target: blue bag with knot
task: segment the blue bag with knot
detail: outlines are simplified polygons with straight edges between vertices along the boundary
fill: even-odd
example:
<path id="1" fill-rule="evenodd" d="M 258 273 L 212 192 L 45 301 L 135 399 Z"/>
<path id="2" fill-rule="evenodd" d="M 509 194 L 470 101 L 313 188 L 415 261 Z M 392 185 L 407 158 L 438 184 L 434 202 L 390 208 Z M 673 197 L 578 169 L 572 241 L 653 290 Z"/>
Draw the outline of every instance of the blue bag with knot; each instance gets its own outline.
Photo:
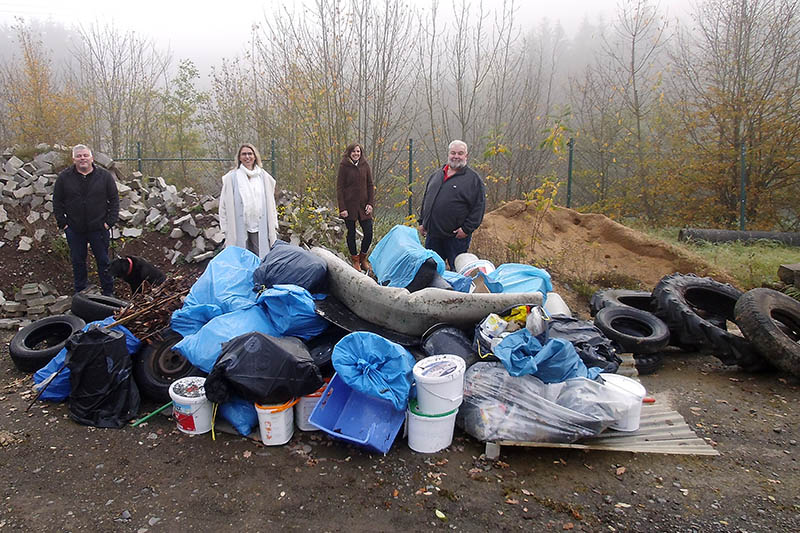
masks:
<path id="1" fill-rule="evenodd" d="M 596 378 L 602 369 L 594 367 L 587 368 L 577 353 L 571 342 L 562 339 L 552 338 L 543 345 L 529 330 L 523 328 L 505 337 L 495 348 L 493 353 L 502 363 L 511 376 L 533 375 L 545 383 L 553 383 L 562 382 L 568 379 L 577 377 Z"/>
<path id="2" fill-rule="evenodd" d="M 374 273 L 381 285 L 393 287 L 407 287 L 414 279 L 422 264 L 429 258 L 433 258 L 437 266 L 437 274 L 442 275 L 445 270 L 444 262 L 438 254 L 423 247 L 419 240 L 417 229 L 397 224 L 385 235 L 375 247 L 369 258 Z"/>
<path id="3" fill-rule="evenodd" d="M 405 411 L 407 407 L 415 359 L 405 348 L 376 334 L 367 332 L 354 332 L 342 338 L 335 346 L 332 355 L 332 362 L 336 371 L 348 386 L 365 394 L 391 401 L 397 410 Z"/>

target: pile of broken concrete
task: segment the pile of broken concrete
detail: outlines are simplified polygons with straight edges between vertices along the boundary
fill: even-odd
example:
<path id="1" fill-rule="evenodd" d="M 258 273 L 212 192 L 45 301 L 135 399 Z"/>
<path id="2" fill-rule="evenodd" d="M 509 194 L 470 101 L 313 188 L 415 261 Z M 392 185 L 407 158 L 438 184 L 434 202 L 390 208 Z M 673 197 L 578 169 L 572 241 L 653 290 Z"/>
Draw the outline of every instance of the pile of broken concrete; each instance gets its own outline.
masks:
<path id="1" fill-rule="evenodd" d="M 119 223 L 112 229 L 112 239 L 134 239 L 149 231 L 167 234 L 175 241 L 173 247 L 163 247 L 161 253 L 171 264 L 204 262 L 218 252 L 224 240 L 218 219 L 218 198 L 197 193 L 191 186 L 179 189 L 162 177 L 151 177 L 135 171 L 128 174 L 124 168 L 103 153 L 94 153 L 95 163 L 109 170 L 115 176 L 120 199 Z M 35 148 L 38 155 L 26 161 L 16 156 L 14 149 L 7 149 L 0 158 L 0 246 L 15 246 L 19 253 L 30 252 L 54 227 L 54 222 L 49 220 L 53 212 L 53 191 L 58 172 L 70 163 L 69 148 L 57 145 L 39 144 Z M 343 240 L 344 228 L 335 211 L 329 207 L 316 208 L 316 226 L 301 228 L 297 221 L 296 195 L 281 190 L 277 202 L 281 214 L 279 236 L 293 244 L 324 245 Z M 19 290 L 14 301 L 6 300 L 0 292 L 0 316 L 15 319 L 4 327 L 18 328 L 20 319 L 35 319 L 40 317 L 38 304 L 33 306 L 35 312 L 28 312 L 28 307 Z M 46 294 L 58 298 L 52 290 Z"/>

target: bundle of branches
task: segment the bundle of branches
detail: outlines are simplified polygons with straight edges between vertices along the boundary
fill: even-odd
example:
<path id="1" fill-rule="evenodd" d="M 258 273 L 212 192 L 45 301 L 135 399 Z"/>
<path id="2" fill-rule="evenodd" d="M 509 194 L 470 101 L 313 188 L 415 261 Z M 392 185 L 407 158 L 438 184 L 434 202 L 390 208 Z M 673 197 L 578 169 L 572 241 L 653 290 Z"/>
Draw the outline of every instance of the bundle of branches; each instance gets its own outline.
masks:
<path id="1" fill-rule="evenodd" d="M 183 300 L 196 280 L 195 276 L 177 271 L 168 273 L 165 281 L 158 286 L 154 287 L 143 285 L 143 290 L 136 292 L 130 300 L 130 305 L 124 308 L 116 318 L 116 323 L 125 325 L 139 340 L 145 340 L 169 326 L 171 316 L 173 312 L 182 306 Z"/>

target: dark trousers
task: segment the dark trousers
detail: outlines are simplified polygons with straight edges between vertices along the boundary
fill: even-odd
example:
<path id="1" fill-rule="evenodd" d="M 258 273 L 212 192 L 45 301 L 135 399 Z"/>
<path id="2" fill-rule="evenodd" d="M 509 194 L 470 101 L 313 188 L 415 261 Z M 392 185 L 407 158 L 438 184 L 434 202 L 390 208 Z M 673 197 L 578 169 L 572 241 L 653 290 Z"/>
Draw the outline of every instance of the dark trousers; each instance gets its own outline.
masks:
<path id="1" fill-rule="evenodd" d="M 248 230 L 247 235 L 246 249 L 250 251 L 256 255 L 260 257 L 259 252 L 259 232 L 249 232 Z"/>
<path id="2" fill-rule="evenodd" d="M 371 244 L 373 237 L 373 219 L 368 219 L 359 221 L 363 234 L 363 238 L 361 242 L 360 253 L 366 254 Z M 356 235 L 355 220 L 344 219 L 347 230 L 346 240 L 350 254 L 355 255 L 359 254 L 356 244 Z"/>
<path id="3" fill-rule="evenodd" d="M 425 240 L 425 248 L 435 251 L 447 264 L 450 270 L 455 271 L 455 257 L 460 254 L 467 252 L 471 241 L 471 234 L 462 240 L 455 237 L 432 237 L 429 233 Z"/>
<path id="4" fill-rule="evenodd" d="M 108 271 L 110 262 L 108 253 L 109 243 L 109 231 L 105 229 L 83 233 L 77 232 L 68 227 L 65 232 L 70 251 L 74 280 L 74 292 L 80 292 L 88 286 L 87 259 L 89 245 L 95 258 L 102 291 L 105 294 L 112 294 L 114 286 L 113 278 Z"/>

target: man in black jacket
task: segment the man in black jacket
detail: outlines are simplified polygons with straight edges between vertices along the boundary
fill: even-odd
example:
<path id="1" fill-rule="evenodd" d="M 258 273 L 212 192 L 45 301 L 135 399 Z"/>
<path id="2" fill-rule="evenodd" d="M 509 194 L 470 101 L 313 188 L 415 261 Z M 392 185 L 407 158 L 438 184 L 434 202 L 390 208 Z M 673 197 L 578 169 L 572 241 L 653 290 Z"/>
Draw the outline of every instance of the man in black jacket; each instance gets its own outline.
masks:
<path id="1" fill-rule="evenodd" d="M 425 247 L 438 253 L 449 265 L 450 269 L 455 270 L 455 257 L 468 250 L 472 234 L 479 226 L 483 219 L 485 207 L 485 186 L 476 172 L 467 166 L 468 151 L 466 143 L 456 139 L 450 143 L 448 150 L 448 163 L 441 169 L 436 170 L 428 180 L 422 204 L 419 229 L 425 238 Z"/>
<path id="2" fill-rule="evenodd" d="M 119 210 L 119 199 L 116 184 L 111 174 L 103 168 L 95 166 L 91 150 L 84 145 L 78 144 L 72 150 L 74 164 L 60 173 L 54 187 L 53 198 L 54 215 L 59 228 L 65 231 L 70 253 L 74 278 L 74 289 L 76 293 L 86 288 L 88 281 L 86 261 L 88 246 L 91 246 L 95 258 L 103 295 L 113 296 L 113 277 L 108 272 L 109 262 L 109 231 L 118 220 Z"/>

